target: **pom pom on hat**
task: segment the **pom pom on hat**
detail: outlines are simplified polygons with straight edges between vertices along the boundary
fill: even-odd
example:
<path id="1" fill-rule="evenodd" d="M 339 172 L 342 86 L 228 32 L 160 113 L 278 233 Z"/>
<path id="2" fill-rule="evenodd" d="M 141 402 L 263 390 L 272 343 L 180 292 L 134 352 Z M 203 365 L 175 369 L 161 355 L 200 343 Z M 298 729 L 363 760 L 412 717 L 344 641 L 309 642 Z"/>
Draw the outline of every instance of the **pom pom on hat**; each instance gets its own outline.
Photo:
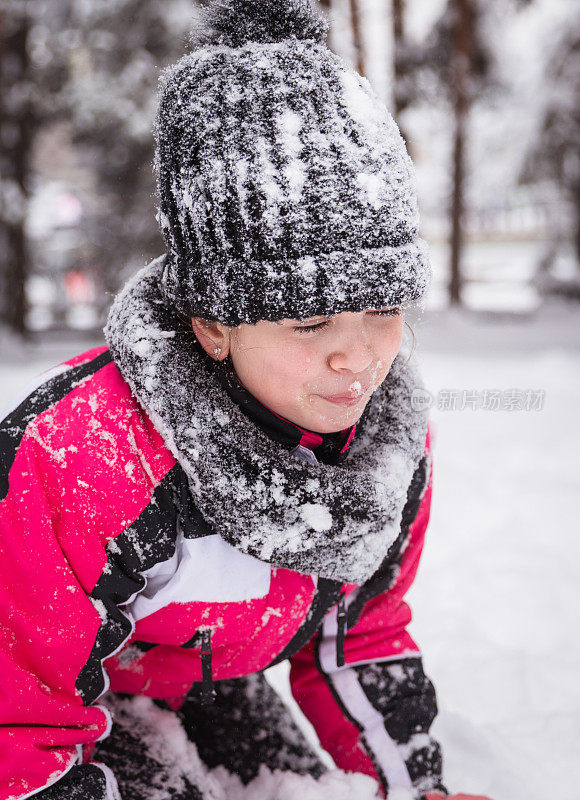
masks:
<path id="1" fill-rule="evenodd" d="M 251 42 L 260 43 L 272 43 L 291 38 L 305 40 L 310 39 L 320 42 L 324 42 L 329 25 L 315 10 L 309 0 L 214 0 L 205 5 L 200 12 L 199 28 L 190 36 L 191 45 L 195 48 L 212 45 L 220 45 L 233 48 L 240 47 Z"/>

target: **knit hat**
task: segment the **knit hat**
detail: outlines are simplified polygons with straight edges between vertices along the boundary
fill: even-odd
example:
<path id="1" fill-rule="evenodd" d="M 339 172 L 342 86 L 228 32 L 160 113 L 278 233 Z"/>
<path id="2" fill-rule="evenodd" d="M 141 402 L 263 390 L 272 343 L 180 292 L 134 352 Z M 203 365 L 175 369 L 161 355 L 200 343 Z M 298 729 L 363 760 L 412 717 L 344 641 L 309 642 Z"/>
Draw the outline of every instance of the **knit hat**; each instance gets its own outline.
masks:
<path id="1" fill-rule="evenodd" d="M 422 297 L 428 288 L 431 274 L 426 243 L 418 236 L 418 215 L 414 171 L 398 127 L 368 82 L 325 45 L 326 25 L 307 0 L 214 0 L 203 13 L 203 24 L 192 40 L 194 49 L 162 73 L 155 131 L 156 144 L 155 167 L 158 186 L 158 218 L 167 247 L 160 288 L 166 302 L 179 313 L 235 325 L 263 320 L 296 319 L 403 304 Z"/>

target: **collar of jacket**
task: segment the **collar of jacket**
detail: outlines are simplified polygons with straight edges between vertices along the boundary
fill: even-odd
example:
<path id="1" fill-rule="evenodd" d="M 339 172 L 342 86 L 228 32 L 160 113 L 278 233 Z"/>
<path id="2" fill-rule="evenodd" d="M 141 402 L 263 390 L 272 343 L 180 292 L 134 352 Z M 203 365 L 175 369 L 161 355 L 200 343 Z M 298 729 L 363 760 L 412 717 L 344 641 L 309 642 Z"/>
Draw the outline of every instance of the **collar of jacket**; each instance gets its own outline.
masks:
<path id="1" fill-rule="evenodd" d="M 201 356 L 189 320 L 180 320 L 168 306 L 159 289 L 159 278 L 165 261 L 163 256 L 146 267 L 124 286 L 112 305 L 104 332 L 116 365 L 187 476 L 193 500 L 211 530 L 241 551 L 276 566 L 350 583 L 361 583 L 374 573 L 398 535 L 409 485 L 424 451 L 427 428 L 427 409 L 413 410 L 412 393 L 424 387 L 417 370 L 402 347 L 388 375 L 370 399 L 360 420 L 347 458 L 338 464 L 310 463 L 290 453 L 287 446 L 268 436 L 232 399 L 223 387 L 224 364 Z"/>
<path id="2" fill-rule="evenodd" d="M 292 449 L 300 445 L 314 451 L 318 461 L 330 464 L 340 464 L 347 456 L 356 428 L 356 424 L 336 433 L 322 434 L 305 429 L 277 414 L 261 402 L 249 391 L 236 374 L 229 358 L 224 363 L 224 370 L 216 371 L 216 376 L 227 393 L 243 412 L 273 440 Z M 193 343 L 201 357 L 209 358 L 198 343 Z"/>

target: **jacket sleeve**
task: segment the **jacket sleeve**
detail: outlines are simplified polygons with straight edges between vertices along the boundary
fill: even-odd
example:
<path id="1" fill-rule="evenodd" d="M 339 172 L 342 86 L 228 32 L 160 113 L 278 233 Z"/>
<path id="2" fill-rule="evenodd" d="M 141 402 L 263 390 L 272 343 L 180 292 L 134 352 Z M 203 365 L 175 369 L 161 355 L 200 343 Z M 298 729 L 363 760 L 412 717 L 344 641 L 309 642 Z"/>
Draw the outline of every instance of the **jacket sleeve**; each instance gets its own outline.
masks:
<path id="1" fill-rule="evenodd" d="M 102 800 L 116 797 L 113 777 L 105 767 L 82 763 L 83 747 L 107 735 L 110 725 L 108 714 L 102 706 L 85 704 L 77 680 L 92 648 L 107 609 L 91 601 L 62 549 L 55 531 L 57 513 L 48 483 L 29 442 L 22 445 L 16 457 L 8 492 L 0 504 L 0 794 L 0 798 L 22 798 L 34 795 L 40 798 Z M 58 782 L 59 792 L 38 791 Z"/>
<path id="2" fill-rule="evenodd" d="M 98 369 L 106 369 L 106 354 L 76 367 L 55 372 L 0 422 L 0 800 L 20 800 L 33 796 L 42 800 L 117 800 L 118 792 L 114 775 L 105 765 L 89 761 L 93 744 L 108 735 L 111 725 L 110 714 L 98 701 L 109 685 L 102 661 L 122 646 L 132 633 L 132 621 L 119 606 L 128 595 L 141 587 L 127 577 L 124 599 L 104 585 L 108 564 L 106 516 L 118 514 L 117 529 L 131 521 L 122 521 L 119 492 L 115 495 L 116 504 L 109 501 L 99 487 L 113 483 L 116 466 L 105 447 L 110 445 L 103 429 L 98 429 L 100 461 L 91 458 L 86 443 L 91 435 L 93 410 L 70 392 Z M 148 502 L 134 489 L 140 506 Z M 64 412 L 58 411 L 63 403 L 69 403 Z"/>
<path id="3" fill-rule="evenodd" d="M 341 769 L 369 774 L 377 780 L 386 796 L 394 789 L 407 789 L 407 796 L 421 799 L 428 790 L 446 791 L 441 781 L 442 761 L 440 746 L 428 732 L 438 710 L 434 687 L 424 673 L 420 651 L 406 629 L 412 614 L 404 599 L 417 571 L 430 511 L 432 468 L 428 433 L 424 455 L 413 477 L 402 519 L 400 535 L 380 568 L 368 582 L 345 593 L 346 633 L 344 640 L 344 666 L 338 666 L 340 643 L 338 610 L 336 606 L 328 613 L 318 634 L 292 659 L 290 677 L 292 692 L 302 710 L 314 726 L 321 743 Z"/>

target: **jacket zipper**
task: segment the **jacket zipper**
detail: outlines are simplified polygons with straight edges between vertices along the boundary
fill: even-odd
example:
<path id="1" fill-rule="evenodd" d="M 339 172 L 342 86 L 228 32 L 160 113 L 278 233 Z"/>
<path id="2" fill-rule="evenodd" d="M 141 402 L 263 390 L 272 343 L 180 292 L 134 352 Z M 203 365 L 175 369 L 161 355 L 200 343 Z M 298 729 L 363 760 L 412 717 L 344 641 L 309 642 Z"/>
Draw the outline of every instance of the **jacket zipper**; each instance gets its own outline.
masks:
<path id="1" fill-rule="evenodd" d="M 201 632 L 201 654 L 202 676 L 202 682 L 201 703 L 205 706 L 212 704 L 215 697 L 215 691 L 213 687 L 212 659 L 211 638 L 212 629 L 206 629 Z"/>
<path id="2" fill-rule="evenodd" d="M 337 667 L 341 667 L 345 665 L 344 644 L 346 631 L 347 615 L 344 591 L 341 591 L 337 612 L 337 623 L 336 646 L 336 659 Z"/>

